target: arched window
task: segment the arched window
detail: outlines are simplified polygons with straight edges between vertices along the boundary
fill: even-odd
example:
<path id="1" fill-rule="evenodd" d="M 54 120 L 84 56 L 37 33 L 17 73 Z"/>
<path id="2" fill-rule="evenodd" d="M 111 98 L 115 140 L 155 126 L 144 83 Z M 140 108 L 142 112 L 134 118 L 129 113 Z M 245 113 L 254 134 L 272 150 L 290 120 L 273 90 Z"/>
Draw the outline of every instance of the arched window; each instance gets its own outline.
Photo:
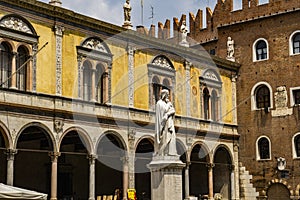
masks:
<path id="1" fill-rule="evenodd" d="M 209 90 L 206 88 L 204 88 L 203 93 L 203 97 L 204 113 L 204 119 L 209 119 L 209 98 L 210 100 Z"/>
<path id="2" fill-rule="evenodd" d="M 103 42 L 100 38 L 94 37 L 90 37 L 83 41 L 81 45 L 76 47 L 78 55 L 78 97 L 88 101 L 94 101 L 103 104 L 107 104 L 111 103 L 111 81 L 112 59 L 112 55 L 106 43 Z"/>
<path id="3" fill-rule="evenodd" d="M 175 71 L 174 67 L 172 63 L 167 57 L 163 55 L 159 55 L 154 58 L 151 63 L 150 62 L 147 66 L 148 69 L 149 83 L 153 87 L 149 87 L 149 105 L 150 109 L 155 109 L 156 102 L 160 99 L 160 91 L 163 89 L 168 89 L 169 91 L 169 99 L 174 102 L 174 93 L 173 88 L 175 84 Z"/>
<path id="4" fill-rule="evenodd" d="M 208 120 L 219 121 L 223 120 L 221 118 L 222 111 L 221 113 L 221 102 L 219 97 L 221 96 L 222 92 L 222 84 L 220 76 L 218 72 L 214 70 L 210 69 L 205 69 L 200 77 L 200 81 L 201 95 L 200 94 L 201 100 L 200 98 L 201 106 L 201 111 L 203 119 Z"/>
<path id="5" fill-rule="evenodd" d="M 105 88 L 106 83 L 105 82 L 105 78 L 106 74 L 102 65 L 98 64 L 96 67 L 95 79 L 96 81 L 96 101 L 99 103 L 105 103 L 104 100 L 105 102 L 106 86 Z"/>
<path id="6" fill-rule="evenodd" d="M 256 60 L 263 60 L 267 59 L 267 43 L 263 40 L 259 40 L 256 44 Z"/>
<path id="7" fill-rule="evenodd" d="M 26 63 L 29 58 L 29 54 L 27 49 L 23 46 L 20 46 L 18 49 L 17 53 L 16 62 L 16 85 L 17 89 L 24 91 L 27 89 L 27 75 L 28 63 Z"/>
<path id="8" fill-rule="evenodd" d="M 295 137 L 294 138 L 294 146 L 296 157 L 300 157 L 300 134 L 299 134 Z"/>
<path id="9" fill-rule="evenodd" d="M 263 85 L 259 86 L 256 90 L 255 94 L 256 100 L 256 106 L 258 109 L 261 108 L 269 108 L 270 106 L 270 93 L 269 89 L 266 85 Z"/>
<path id="10" fill-rule="evenodd" d="M 218 119 L 218 100 L 217 93 L 214 89 L 212 92 L 211 99 L 211 117 L 213 121 L 217 121 Z"/>
<path id="11" fill-rule="evenodd" d="M 83 99 L 88 101 L 91 100 L 92 95 L 91 91 L 92 93 L 92 69 L 90 63 L 86 61 L 85 63 L 84 61 L 83 70 Z"/>
<path id="12" fill-rule="evenodd" d="M 258 154 L 258 158 L 259 160 L 264 159 L 268 159 L 272 158 L 270 156 L 270 143 L 268 139 L 269 138 L 264 137 L 260 137 L 262 138 L 258 139 L 257 146 Z"/>
<path id="13" fill-rule="evenodd" d="M 0 46 L 0 82 L 0 86 L 4 88 L 7 88 L 11 86 L 11 75 L 12 59 L 13 55 L 11 51 L 11 48 L 5 43 L 1 43 Z"/>
<path id="14" fill-rule="evenodd" d="M 296 35 L 295 33 L 292 39 L 293 50 L 293 54 L 297 54 L 300 53 L 300 33 L 296 33 Z"/>

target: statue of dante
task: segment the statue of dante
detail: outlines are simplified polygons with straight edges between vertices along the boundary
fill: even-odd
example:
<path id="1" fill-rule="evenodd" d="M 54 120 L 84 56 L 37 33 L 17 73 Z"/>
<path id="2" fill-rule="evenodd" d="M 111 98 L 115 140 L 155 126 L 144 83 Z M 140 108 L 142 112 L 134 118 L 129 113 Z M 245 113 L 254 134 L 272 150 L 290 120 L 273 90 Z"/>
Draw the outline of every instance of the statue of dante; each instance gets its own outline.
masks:
<path id="1" fill-rule="evenodd" d="M 174 120 L 175 110 L 172 104 L 168 98 L 169 96 L 169 92 L 166 88 L 161 91 L 161 96 L 160 100 L 156 103 L 156 112 L 155 131 L 156 143 L 157 150 L 156 155 L 164 156 L 167 155 L 179 155 L 177 154 L 176 145 L 176 135 L 174 125 Z"/>
<path id="2" fill-rule="evenodd" d="M 131 20 L 131 11 L 130 0 L 126 0 L 126 2 L 125 2 L 123 7 L 124 11 L 124 21 L 126 22 L 130 22 Z"/>

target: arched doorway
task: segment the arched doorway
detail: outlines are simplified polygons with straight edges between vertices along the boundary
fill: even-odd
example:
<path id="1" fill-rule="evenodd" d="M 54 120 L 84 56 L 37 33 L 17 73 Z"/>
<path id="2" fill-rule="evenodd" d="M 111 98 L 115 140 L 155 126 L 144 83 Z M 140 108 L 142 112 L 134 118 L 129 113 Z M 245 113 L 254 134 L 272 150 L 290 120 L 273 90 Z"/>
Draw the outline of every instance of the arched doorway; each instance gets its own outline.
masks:
<path id="1" fill-rule="evenodd" d="M 267 193 L 268 200 L 290 200 L 290 193 L 287 187 L 284 185 L 280 183 L 277 183 L 273 184 L 268 188 Z"/>
<path id="2" fill-rule="evenodd" d="M 209 190 L 208 189 L 208 170 L 207 166 L 209 159 L 208 153 L 206 149 L 202 145 L 198 144 L 193 147 L 191 154 L 191 164 L 189 169 L 190 189 L 190 194 L 191 196 L 200 197 L 206 195 L 208 195 Z"/>
<path id="3" fill-rule="evenodd" d="M 0 130 L 0 167 L 1 171 L 0 176 L 0 182 L 2 183 L 6 183 L 7 162 L 6 155 L 5 155 L 7 147 L 6 148 L 6 144 L 5 140 L 6 141 L 2 130 Z"/>
<path id="4" fill-rule="evenodd" d="M 118 137 L 113 134 L 108 133 L 104 135 L 101 139 L 98 145 L 97 150 L 96 173 L 96 196 L 109 195 L 113 195 L 116 190 L 123 191 L 123 164 L 125 153 L 124 146 Z M 122 195 L 121 191 L 119 195 Z"/>
<path id="5" fill-rule="evenodd" d="M 223 199 L 231 199 L 231 174 L 232 168 L 231 170 L 232 165 L 231 158 L 229 153 L 226 148 L 222 147 L 221 147 L 216 150 L 216 151 L 214 155 L 214 162 L 215 166 L 213 169 L 214 190 L 214 193 L 220 193 L 223 197 Z"/>
<path id="6" fill-rule="evenodd" d="M 51 139 L 49 135 L 46 130 L 38 126 L 29 126 L 22 131 L 19 136 L 17 142 L 17 153 L 15 157 L 15 161 L 14 184 L 15 186 L 33 190 L 45 193 L 50 194 L 51 174 L 51 159 L 48 152 L 53 152 L 53 144 Z"/>
<path id="7" fill-rule="evenodd" d="M 142 200 L 151 200 L 151 175 L 150 171 L 147 167 L 147 165 L 151 162 L 154 150 L 153 142 L 151 140 L 147 139 L 142 139 L 138 144 L 135 154 L 136 161 L 135 162 L 135 186 L 137 197 L 137 199 Z"/>
<path id="8" fill-rule="evenodd" d="M 75 199 L 89 199 L 89 165 L 87 145 L 85 141 L 81 135 L 76 130 L 72 130 L 67 133 L 63 138 L 60 145 L 60 150 L 61 154 L 58 159 L 58 186 L 57 193 L 58 199 L 68 199 L 66 200 Z"/>

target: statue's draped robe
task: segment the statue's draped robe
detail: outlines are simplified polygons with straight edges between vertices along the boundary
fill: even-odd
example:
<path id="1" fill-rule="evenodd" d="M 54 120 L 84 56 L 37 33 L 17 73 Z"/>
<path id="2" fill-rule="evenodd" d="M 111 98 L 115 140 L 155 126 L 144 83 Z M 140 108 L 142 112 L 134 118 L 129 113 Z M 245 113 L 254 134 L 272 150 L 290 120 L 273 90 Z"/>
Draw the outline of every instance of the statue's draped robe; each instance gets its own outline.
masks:
<path id="1" fill-rule="evenodd" d="M 174 119 L 175 111 L 171 103 L 169 102 L 167 103 L 163 100 L 159 100 L 156 105 L 156 115 L 155 130 L 155 134 L 157 145 L 157 154 L 160 155 L 177 155 L 176 144 L 176 135 L 174 125 Z"/>

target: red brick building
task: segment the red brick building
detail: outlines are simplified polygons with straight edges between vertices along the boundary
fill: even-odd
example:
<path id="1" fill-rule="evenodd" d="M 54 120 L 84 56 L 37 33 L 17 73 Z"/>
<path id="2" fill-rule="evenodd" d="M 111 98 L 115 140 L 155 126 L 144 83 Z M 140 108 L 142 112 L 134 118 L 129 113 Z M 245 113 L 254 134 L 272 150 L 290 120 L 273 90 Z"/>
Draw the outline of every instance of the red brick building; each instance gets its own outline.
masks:
<path id="1" fill-rule="evenodd" d="M 252 177 L 253 185 L 259 193 L 259 199 L 299 199 L 300 177 L 300 106 L 300 69 L 300 4 L 300 0 L 278 1 L 271 1 L 267 4 L 260 5 L 257 1 L 242 0 L 243 9 L 233 11 L 233 0 L 218 1 L 213 13 L 208 7 L 206 11 L 206 29 L 202 25 L 202 11 L 199 10 L 196 17 L 190 12 L 190 37 L 201 43 L 194 46 L 196 48 L 202 46 L 211 53 L 223 58 L 229 57 L 227 43 L 229 36 L 234 42 L 234 54 L 231 59 L 242 64 L 237 79 L 237 102 L 239 133 L 241 137 L 239 141 L 240 169 L 240 175 L 247 174 L 247 169 Z M 247 192 L 241 179 L 241 199 L 252 199 L 247 197 Z"/>

